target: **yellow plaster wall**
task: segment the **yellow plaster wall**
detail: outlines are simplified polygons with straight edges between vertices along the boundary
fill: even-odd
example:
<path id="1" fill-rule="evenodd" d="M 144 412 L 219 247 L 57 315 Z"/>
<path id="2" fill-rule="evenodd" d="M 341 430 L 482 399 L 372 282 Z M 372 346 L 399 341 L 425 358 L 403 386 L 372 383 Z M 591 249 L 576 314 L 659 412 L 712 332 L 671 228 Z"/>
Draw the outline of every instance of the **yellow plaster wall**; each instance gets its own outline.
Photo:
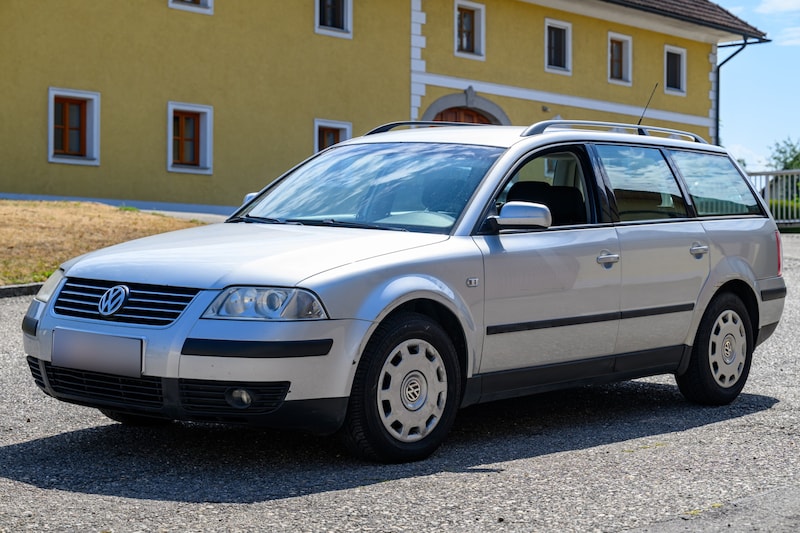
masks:
<path id="1" fill-rule="evenodd" d="M 386 56 L 408 59 L 409 5 L 391 0 L 355 1 L 352 40 L 325 36 L 314 33 L 314 3 L 276 0 L 217 0 L 213 16 L 167 8 L 168 0 L 36 2 L 28 0 L 3 0 L 0 4 L 0 91 L 0 192 L 49 194 L 212 204 L 237 204 L 245 193 L 258 188 L 314 151 L 314 118 L 352 122 L 355 135 L 380 122 L 408 116 L 408 68 L 388 68 Z M 100 167 L 47 163 L 47 100 L 49 87 L 100 92 Z M 167 172 L 167 101 L 207 105 L 214 106 L 214 172 L 212 176 Z"/>
<path id="2" fill-rule="evenodd" d="M 622 104 L 644 106 L 655 84 L 659 83 L 650 108 L 704 117 L 709 117 L 711 82 L 709 78 L 711 45 L 574 14 L 516 0 L 495 0 L 483 2 L 486 13 L 486 47 L 485 60 L 462 58 L 454 55 L 454 1 L 422 0 L 427 19 L 424 29 L 427 41 L 423 54 L 427 72 L 462 78 L 487 81 L 502 85 L 539 90 Z M 545 71 L 545 22 L 548 18 L 572 24 L 572 74 L 564 75 Z M 622 86 L 608 82 L 608 32 L 618 33 L 632 37 L 632 86 Z M 664 45 L 678 46 L 687 50 L 687 85 L 689 90 L 686 96 L 677 96 L 664 93 Z M 603 114 L 576 108 L 577 113 L 561 114 L 566 118 L 591 118 L 610 116 L 617 120 L 630 120 L 629 116 Z M 511 112 L 516 106 L 499 104 L 506 99 L 481 94 L 502 106 L 512 120 L 525 122 L 528 115 Z M 422 106 L 423 111 L 436 98 L 431 96 L 441 91 L 429 89 Z M 701 128 L 705 137 L 709 134 L 707 128 Z"/>

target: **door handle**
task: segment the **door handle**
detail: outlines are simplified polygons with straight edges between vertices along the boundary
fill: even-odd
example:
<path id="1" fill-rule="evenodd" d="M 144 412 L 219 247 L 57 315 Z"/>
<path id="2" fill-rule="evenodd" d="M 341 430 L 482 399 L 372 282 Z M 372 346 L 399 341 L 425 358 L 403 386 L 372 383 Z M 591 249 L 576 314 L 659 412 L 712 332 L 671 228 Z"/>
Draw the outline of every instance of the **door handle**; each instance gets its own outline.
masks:
<path id="1" fill-rule="evenodd" d="M 690 254 L 698 258 L 708 253 L 710 249 L 708 245 L 704 245 L 697 242 L 694 242 L 689 250 Z"/>
<path id="2" fill-rule="evenodd" d="M 597 258 L 597 263 L 607 268 L 611 268 L 612 264 L 619 262 L 620 258 L 619 254 L 614 254 L 607 250 L 603 250 Z"/>

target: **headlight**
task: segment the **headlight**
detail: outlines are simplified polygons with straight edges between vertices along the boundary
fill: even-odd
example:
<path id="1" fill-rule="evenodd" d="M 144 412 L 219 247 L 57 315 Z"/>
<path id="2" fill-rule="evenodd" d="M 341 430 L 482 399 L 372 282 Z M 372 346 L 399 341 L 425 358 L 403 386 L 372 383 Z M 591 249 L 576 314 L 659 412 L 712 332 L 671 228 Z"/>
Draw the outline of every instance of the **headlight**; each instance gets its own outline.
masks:
<path id="1" fill-rule="evenodd" d="M 47 303 L 53 295 L 55 291 L 64 277 L 64 270 L 58 269 L 50 276 L 42 286 L 36 295 L 35 299 L 45 303 Z"/>
<path id="2" fill-rule="evenodd" d="M 221 319 L 290 320 L 312 320 L 328 318 L 318 298 L 311 292 L 300 289 L 260 287 L 233 287 L 227 289 L 220 294 L 203 314 L 203 318 Z"/>

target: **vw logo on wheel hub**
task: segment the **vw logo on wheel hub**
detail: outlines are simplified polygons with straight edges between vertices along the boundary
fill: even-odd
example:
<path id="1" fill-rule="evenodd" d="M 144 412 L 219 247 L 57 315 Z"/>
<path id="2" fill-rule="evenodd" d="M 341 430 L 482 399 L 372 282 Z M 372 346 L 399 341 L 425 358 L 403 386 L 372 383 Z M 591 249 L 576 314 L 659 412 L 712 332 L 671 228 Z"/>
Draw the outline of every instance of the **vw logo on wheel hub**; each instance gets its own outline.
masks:
<path id="1" fill-rule="evenodd" d="M 108 317 L 118 312 L 123 307 L 129 296 L 129 288 L 124 285 L 117 285 L 107 290 L 100 299 L 98 305 L 98 310 L 101 316 Z"/>

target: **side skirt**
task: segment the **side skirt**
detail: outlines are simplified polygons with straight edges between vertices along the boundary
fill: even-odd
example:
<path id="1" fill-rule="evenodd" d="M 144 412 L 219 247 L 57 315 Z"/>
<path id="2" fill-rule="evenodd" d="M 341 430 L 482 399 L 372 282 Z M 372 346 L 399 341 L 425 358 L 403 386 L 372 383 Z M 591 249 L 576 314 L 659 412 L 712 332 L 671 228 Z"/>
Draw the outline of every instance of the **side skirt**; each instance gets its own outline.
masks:
<path id="1" fill-rule="evenodd" d="M 679 345 L 646 351 L 615 355 L 506 371 L 475 375 L 467 381 L 462 406 L 593 384 L 600 384 L 626 380 L 653 375 L 677 373 L 684 367 L 691 354 L 691 346 Z"/>

